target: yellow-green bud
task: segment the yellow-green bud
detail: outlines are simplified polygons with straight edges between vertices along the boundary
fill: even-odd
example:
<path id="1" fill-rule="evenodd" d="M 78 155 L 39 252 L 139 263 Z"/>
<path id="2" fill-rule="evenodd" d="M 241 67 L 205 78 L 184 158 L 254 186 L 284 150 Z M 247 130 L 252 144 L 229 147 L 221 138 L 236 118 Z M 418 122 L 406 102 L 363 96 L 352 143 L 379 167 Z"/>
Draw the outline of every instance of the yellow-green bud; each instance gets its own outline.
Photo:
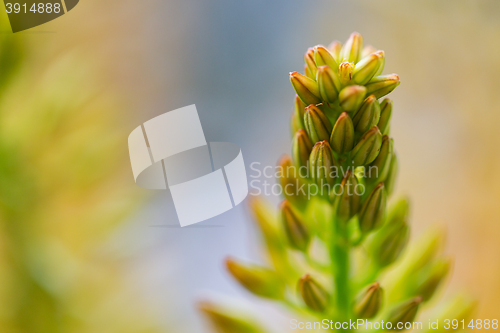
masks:
<path id="1" fill-rule="evenodd" d="M 278 163 L 278 167 L 279 167 L 281 171 L 278 175 L 279 177 L 279 181 L 285 197 L 287 199 L 296 206 L 300 207 L 304 207 L 307 202 L 307 198 L 305 194 L 299 191 L 298 188 L 306 182 L 300 176 L 300 168 L 292 163 L 292 160 L 289 155 L 285 155 L 281 157 Z M 307 164 L 307 159 L 305 161 Z"/>
<path id="2" fill-rule="evenodd" d="M 315 183 L 321 187 L 327 184 L 329 185 L 333 185 L 335 181 L 336 171 L 337 166 L 330 146 L 327 141 L 322 141 L 316 143 L 313 148 L 310 156 L 309 163 L 309 167 L 310 175 L 312 179 Z"/>
<path id="3" fill-rule="evenodd" d="M 351 81 L 352 77 L 352 73 L 354 69 L 354 64 L 349 62 L 342 62 L 339 66 L 338 73 L 340 81 L 343 86 L 348 85 Z"/>
<path id="4" fill-rule="evenodd" d="M 374 94 L 377 99 L 382 97 L 388 94 L 394 90 L 400 83 L 399 76 L 396 74 L 391 74 L 389 75 L 380 75 L 373 78 L 366 86 L 368 94 Z"/>
<path id="5" fill-rule="evenodd" d="M 386 194 L 384 190 L 384 184 L 380 182 L 375 188 L 369 196 L 363 205 L 359 214 L 359 225 L 361 232 L 365 234 L 376 229 L 382 225 L 384 221 L 385 217 L 386 209 Z"/>
<path id="6" fill-rule="evenodd" d="M 381 58 L 380 65 L 377 71 L 374 76 L 375 77 L 381 75 L 384 69 L 385 65 L 385 55 L 384 51 L 377 51 L 377 52 Z"/>
<path id="7" fill-rule="evenodd" d="M 388 196 L 391 196 L 394 190 L 397 177 L 399 169 L 399 164 L 396 153 L 393 153 L 393 155 L 391 159 L 391 163 L 387 177 L 384 182 L 386 186 L 386 189 Z"/>
<path id="8" fill-rule="evenodd" d="M 381 268 L 388 266 L 397 260 L 408 243 L 409 237 L 409 226 L 404 222 L 397 224 L 390 224 L 389 222 L 382 229 L 375 234 L 368 245 L 369 252 L 374 262 Z"/>
<path id="9" fill-rule="evenodd" d="M 300 124 L 300 128 L 305 128 L 303 123 L 304 119 L 305 108 L 306 106 L 298 96 L 296 94 L 294 102 L 294 113 L 296 114 L 297 120 Z"/>
<path id="10" fill-rule="evenodd" d="M 302 122 L 300 122 L 296 114 L 294 112 L 291 117 L 290 124 L 291 131 L 292 137 L 298 130 L 302 129 Z"/>
<path id="11" fill-rule="evenodd" d="M 337 63 L 341 63 L 340 54 L 342 48 L 342 44 L 338 41 L 334 40 L 328 47 L 328 48 L 331 52 L 332 55 Z"/>
<path id="12" fill-rule="evenodd" d="M 384 99 L 380 104 L 381 112 L 380 119 L 377 126 L 378 126 L 380 130 L 383 135 L 387 135 L 389 133 L 390 123 L 390 122 L 392 115 L 393 102 L 389 99 Z"/>
<path id="13" fill-rule="evenodd" d="M 307 166 L 308 161 L 312 150 L 313 144 L 304 130 L 298 130 L 294 136 L 292 143 L 292 152 L 295 165 L 298 169 L 302 166 Z"/>
<path id="14" fill-rule="evenodd" d="M 322 313 L 327 309 L 330 300 L 330 296 L 328 292 L 317 282 L 308 274 L 300 278 L 298 288 L 300 294 L 304 302 L 308 307 L 314 311 Z"/>
<path id="15" fill-rule="evenodd" d="M 355 66 L 352 75 L 352 79 L 356 84 L 363 85 L 367 84 L 377 73 L 383 61 L 384 57 L 384 51 L 380 51 L 368 55 L 361 59 Z"/>
<path id="16" fill-rule="evenodd" d="M 284 200 L 280 206 L 281 216 L 284 227 L 284 229 L 288 239 L 288 242 L 291 247 L 304 252 L 307 250 L 310 240 L 310 235 L 305 223 L 299 215 L 293 208 L 288 200 Z"/>
<path id="17" fill-rule="evenodd" d="M 224 308 L 208 301 L 203 301 L 198 304 L 198 308 L 210 321 L 218 333 L 261 333 L 263 332 L 262 328 L 256 325 L 254 319 L 247 316 L 243 313 L 236 312 L 233 308 Z"/>
<path id="18" fill-rule="evenodd" d="M 335 206 L 337 210 L 337 214 L 336 214 L 338 222 L 345 223 L 349 221 L 354 215 L 358 213 L 361 204 L 361 191 L 357 189 L 358 181 L 355 175 L 350 171 L 348 171 L 342 180 L 339 190 L 336 185 L 334 189 L 331 193 Z"/>
<path id="19" fill-rule="evenodd" d="M 353 162 L 355 166 L 362 166 L 367 165 L 374 161 L 379 154 L 382 142 L 382 135 L 379 130 L 375 125 L 363 135 L 357 144 L 354 148 L 351 153 L 351 157 Z"/>
<path id="20" fill-rule="evenodd" d="M 226 258 L 226 267 L 233 277 L 244 287 L 251 292 L 259 296 L 276 299 L 280 299 L 283 297 L 284 285 L 275 272 L 269 269 L 255 265 L 244 264 L 231 258 Z"/>
<path id="21" fill-rule="evenodd" d="M 318 45 L 314 47 L 314 56 L 315 62 L 317 67 L 324 66 L 329 66 L 336 74 L 338 71 L 338 65 L 334 57 L 329 50 L 325 47 L 321 45 Z"/>
<path id="22" fill-rule="evenodd" d="M 433 263 L 429 270 L 424 273 L 425 277 L 420 282 L 417 287 L 414 294 L 422 296 L 424 302 L 430 300 L 442 282 L 448 274 L 451 268 L 452 261 L 448 258 L 438 259 L 435 263 Z"/>
<path id="23" fill-rule="evenodd" d="M 355 303 L 354 308 L 354 312 L 358 318 L 369 319 L 375 317 L 381 308 L 383 303 L 383 288 L 381 288 L 379 283 L 375 282 L 362 291 L 358 297 Z"/>
<path id="24" fill-rule="evenodd" d="M 360 60 L 363 48 L 363 38 L 359 33 L 355 32 L 350 35 L 350 37 L 344 45 L 341 51 L 341 57 L 343 62 L 350 62 L 355 63 Z"/>
<path id="25" fill-rule="evenodd" d="M 339 92 L 341 88 L 341 84 L 339 78 L 329 66 L 319 66 L 317 73 L 317 81 L 319 89 L 320 94 L 322 99 L 329 103 L 333 103 L 337 100 Z"/>
<path id="26" fill-rule="evenodd" d="M 320 95 L 318 86 L 315 80 L 296 72 L 289 73 L 290 81 L 293 87 L 297 94 L 300 98 L 306 105 L 313 104 L 318 104 L 322 102 Z"/>
<path id="27" fill-rule="evenodd" d="M 392 325 L 392 330 L 401 331 L 405 329 L 404 326 L 405 323 L 411 323 L 415 319 L 418 312 L 419 306 L 422 301 L 422 297 L 418 296 L 402 303 L 394 307 L 389 316 L 386 322 L 390 322 Z M 397 328 L 397 323 L 403 323 L 402 328 Z"/>
<path id="28" fill-rule="evenodd" d="M 379 121 L 380 117 L 380 106 L 377 100 L 374 95 L 369 95 L 364 101 L 360 108 L 355 114 L 353 118 L 353 122 L 354 126 L 356 132 L 360 133 L 364 133 L 370 129 L 371 127 L 376 126 Z"/>
<path id="29" fill-rule="evenodd" d="M 336 122 L 333 129 L 330 139 L 330 144 L 332 148 L 336 153 L 340 154 L 344 154 L 349 152 L 353 149 L 354 145 L 354 128 L 353 123 L 349 115 L 344 111 L 339 117 Z"/>
<path id="30" fill-rule="evenodd" d="M 373 182 L 377 181 L 382 182 L 387 178 L 390 169 L 392 156 L 393 156 L 393 140 L 386 135 L 382 139 L 382 143 L 381 147 L 380 152 L 377 157 L 372 163 L 368 165 L 366 175 L 369 180 Z"/>
<path id="31" fill-rule="evenodd" d="M 345 111 L 349 112 L 353 112 L 357 111 L 363 102 L 365 98 L 367 90 L 364 86 L 355 85 L 351 85 L 346 87 L 340 91 L 339 96 L 339 101 L 341 108 Z"/>
<path id="32" fill-rule="evenodd" d="M 305 128 L 313 144 L 314 143 L 325 140 L 329 140 L 332 130 L 332 126 L 330 122 L 323 112 L 317 106 L 313 105 L 309 105 L 305 110 L 304 121 Z"/>
<path id="33" fill-rule="evenodd" d="M 317 66 L 315 60 L 315 52 L 313 48 L 309 48 L 305 54 L 304 57 L 305 64 L 307 69 L 311 76 L 309 77 L 314 80 L 315 80 L 317 71 Z"/>

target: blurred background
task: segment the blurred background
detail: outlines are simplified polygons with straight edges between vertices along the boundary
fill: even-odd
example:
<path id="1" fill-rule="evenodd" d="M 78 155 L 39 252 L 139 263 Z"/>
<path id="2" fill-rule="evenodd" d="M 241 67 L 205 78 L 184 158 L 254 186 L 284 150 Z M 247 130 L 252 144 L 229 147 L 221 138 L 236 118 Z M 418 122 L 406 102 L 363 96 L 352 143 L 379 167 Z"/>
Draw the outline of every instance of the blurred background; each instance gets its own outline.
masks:
<path id="1" fill-rule="evenodd" d="M 423 0 L 335 1 L 290 0 L 285 2 L 212 0 L 146 0 L 84 0 L 68 14 L 52 22 L 12 35 L 3 6 L 0 15 L 0 326 L 2 332 L 209 332 L 194 306 L 211 292 L 238 298 L 242 302 L 271 308 L 239 288 L 222 268 L 225 255 L 260 261 L 258 240 L 245 204 L 199 225 L 180 229 L 168 191 L 144 191 L 134 184 L 128 157 L 127 136 L 137 125 L 157 115 L 190 104 L 196 104 L 208 140 L 235 142 L 241 147 L 248 167 L 252 161 L 274 166 L 280 155 L 290 151 L 289 119 L 295 97 L 286 73 L 303 69 L 303 55 L 308 47 L 346 39 L 353 30 L 362 33 L 366 43 L 386 51 L 386 73 L 398 72 L 403 84 L 389 97 L 395 101 L 392 130 L 401 165 L 397 192 L 411 196 L 413 236 L 419 236 L 428 226 L 445 225 L 448 232 L 447 252 L 455 257 L 455 271 L 448 290 L 465 290 L 480 301 L 476 318 L 498 318 L 500 263 L 500 174 L 500 133 L 497 128 L 500 121 L 500 2 L 464 0 L 448 1 Z"/>

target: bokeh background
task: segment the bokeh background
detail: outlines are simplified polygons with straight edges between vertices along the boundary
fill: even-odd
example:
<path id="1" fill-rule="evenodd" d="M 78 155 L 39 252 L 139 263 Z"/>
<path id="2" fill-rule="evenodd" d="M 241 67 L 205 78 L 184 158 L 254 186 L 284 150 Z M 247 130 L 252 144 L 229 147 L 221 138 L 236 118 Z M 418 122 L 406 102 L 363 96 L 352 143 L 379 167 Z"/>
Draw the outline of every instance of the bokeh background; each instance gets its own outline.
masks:
<path id="1" fill-rule="evenodd" d="M 390 96 L 395 102 L 392 130 L 401 164 L 398 192 L 411 196 L 413 234 L 419 236 L 428 226 L 445 225 L 448 232 L 447 252 L 455 257 L 455 272 L 448 289 L 465 290 L 480 301 L 476 318 L 498 318 L 500 263 L 500 130 L 500 2 L 464 0 L 299 1 L 163 0 L 84 0 L 69 14 L 42 26 L 12 35 L 3 6 L 0 15 L 0 331 L 7 332 L 209 332 L 195 308 L 196 302 L 215 293 L 237 298 L 242 302 L 260 306 L 262 314 L 273 308 L 243 291 L 224 272 L 222 261 L 227 254 L 259 262 L 258 238 L 245 205 L 190 228 L 180 229 L 168 191 L 145 191 L 134 185 L 128 159 L 127 135 L 135 126 L 163 112 L 196 103 L 208 141 L 229 141 L 241 145 L 247 165 L 254 161 L 273 166 L 281 154 L 290 151 L 289 119 L 294 95 L 286 73 L 302 69 L 302 57 L 307 47 L 346 39 L 352 31 L 361 32 L 366 42 L 386 51 L 386 73 L 398 72 L 403 84 Z"/>

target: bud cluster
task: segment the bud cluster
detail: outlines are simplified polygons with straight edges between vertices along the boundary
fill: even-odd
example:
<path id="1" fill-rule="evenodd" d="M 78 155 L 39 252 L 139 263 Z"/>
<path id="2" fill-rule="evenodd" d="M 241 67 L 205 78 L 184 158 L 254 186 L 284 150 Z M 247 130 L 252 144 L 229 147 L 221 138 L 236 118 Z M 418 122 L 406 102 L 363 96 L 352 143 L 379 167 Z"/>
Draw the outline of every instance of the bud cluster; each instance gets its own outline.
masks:
<path id="1" fill-rule="evenodd" d="M 441 255 L 442 238 L 439 233 L 430 235 L 414 245 L 409 245 L 409 202 L 404 198 L 387 205 L 393 192 L 398 169 L 398 161 L 390 131 L 393 102 L 385 97 L 401 83 L 397 74 L 384 75 L 385 53 L 370 46 L 364 47 L 362 35 L 354 32 L 343 45 L 336 41 L 327 46 L 319 45 L 308 49 L 304 57 L 305 73 L 292 72 L 288 75 L 296 94 L 292 119 L 292 156 L 286 155 L 278 162 L 281 168 L 307 169 L 306 173 L 288 173 L 280 175 L 278 181 L 282 187 L 295 188 L 302 184 L 315 185 L 330 190 L 312 195 L 284 195 L 284 200 L 276 213 L 261 199 L 252 199 L 251 207 L 265 240 L 270 267 L 250 266 L 230 258 L 227 262 L 229 271 L 237 281 L 253 294 L 282 302 L 299 314 L 343 321 L 367 319 L 375 319 L 396 324 L 410 322 L 417 317 L 421 304 L 433 299 L 451 269 L 451 260 Z M 471 313 L 472 302 L 454 302 L 447 308 L 448 313 L 459 313 L 463 318 Z M 364 174 L 366 168 L 378 171 Z M 363 192 L 355 191 L 358 186 L 365 188 Z M 346 171 L 341 173 L 328 171 L 332 169 Z"/>

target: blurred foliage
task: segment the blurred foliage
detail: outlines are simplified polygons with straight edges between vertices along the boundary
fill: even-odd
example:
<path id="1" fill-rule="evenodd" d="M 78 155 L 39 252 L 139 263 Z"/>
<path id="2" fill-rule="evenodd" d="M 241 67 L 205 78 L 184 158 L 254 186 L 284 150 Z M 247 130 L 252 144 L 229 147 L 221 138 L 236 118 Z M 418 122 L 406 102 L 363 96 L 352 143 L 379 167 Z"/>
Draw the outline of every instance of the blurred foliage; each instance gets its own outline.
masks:
<path id="1" fill-rule="evenodd" d="M 124 280 L 124 259 L 110 247 L 111 239 L 128 214 L 136 207 L 139 198 L 124 186 L 129 175 L 125 145 L 127 133 L 120 121 L 122 109 L 104 84 L 92 75 L 86 59 L 79 59 L 77 54 L 66 55 L 56 60 L 46 69 L 23 57 L 29 49 L 18 36 L 8 33 L 7 21 L 3 12 L 0 22 L 0 119 L 0 329 L 2 333 L 19 332 L 157 332 L 159 327 Z"/>

